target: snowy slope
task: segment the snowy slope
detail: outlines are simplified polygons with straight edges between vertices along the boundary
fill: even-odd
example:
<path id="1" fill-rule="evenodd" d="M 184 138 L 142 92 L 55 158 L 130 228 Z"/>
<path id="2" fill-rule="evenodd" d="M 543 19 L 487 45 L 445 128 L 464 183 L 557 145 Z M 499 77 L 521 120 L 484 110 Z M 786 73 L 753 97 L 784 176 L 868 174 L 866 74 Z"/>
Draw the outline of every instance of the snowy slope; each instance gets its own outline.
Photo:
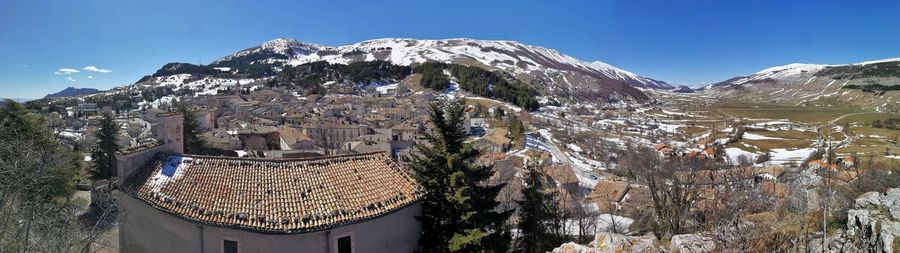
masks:
<path id="1" fill-rule="evenodd" d="M 780 81 L 798 79 L 809 80 L 804 78 L 808 78 L 812 77 L 821 70 L 832 67 L 853 66 L 863 66 L 880 63 L 895 62 L 900 62 L 900 58 L 889 58 L 887 59 L 875 60 L 841 65 L 817 64 L 795 63 L 767 68 L 747 76 L 741 76 L 729 79 L 725 81 L 711 85 L 711 87 L 719 87 L 731 85 L 738 85 L 757 82 L 772 81 Z"/>
<path id="2" fill-rule="evenodd" d="M 895 74 L 900 70 L 900 58 L 891 58 L 886 59 L 839 65 L 794 63 L 765 69 L 750 75 L 736 77 L 705 87 L 704 92 L 715 97 L 760 102 L 770 102 L 797 105 L 833 106 L 834 104 L 847 105 L 873 109 L 877 111 L 893 111 L 900 110 L 900 92 L 872 93 L 867 93 L 858 89 L 844 89 L 849 85 L 865 85 L 873 83 L 884 84 L 894 84 L 900 82 L 900 75 Z M 873 93 L 879 99 L 871 99 Z"/>
<path id="3" fill-rule="evenodd" d="M 289 57 L 285 62 L 294 65 L 317 61 L 325 61 L 344 64 L 356 61 L 387 60 L 400 65 L 407 65 L 429 61 L 435 61 L 451 63 L 476 64 L 517 74 L 526 74 L 562 72 L 573 72 L 599 79 L 610 79 L 617 80 L 634 87 L 646 88 L 669 89 L 674 87 L 664 82 L 640 76 L 599 61 L 586 62 L 561 53 L 556 50 L 537 46 L 527 45 L 513 41 L 487 40 L 479 40 L 463 38 L 439 40 L 423 40 L 404 38 L 385 38 L 369 40 L 353 44 L 334 47 L 305 43 L 289 39 L 277 39 L 266 42 L 259 46 L 243 50 L 215 61 L 213 64 L 249 55 L 262 53 Z M 282 59 L 267 59 L 259 61 L 268 62 L 278 62 Z"/>
<path id="4" fill-rule="evenodd" d="M 232 60 L 237 58 L 244 57 L 256 54 L 264 54 L 273 58 L 272 56 L 283 56 L 284 58 L 288 58 L 300 55 L 307 55 L 328 48 L 325 46 L 301 42 L 292 39 L 282 38 L 277 38 L 266 42 L 261 45 L 245 49 L 213 61 L 210 65 L 215 65 Z M 268 59 L 265 61 L 270 62 L 276 59 Z"/>
<path id="5" fill-rule="evenodd" d="M 831 65 L 815 64 L 791 63 L 786 65 L 771 67 L 757 72 L 751 75 L 737 77 L 708 86 L 707 88 L 719 88 L 721 87 L 750 85 L 755 83 L 779 81 L 780 80 L 789 80 L 812 76 L 819 71 Z"/>

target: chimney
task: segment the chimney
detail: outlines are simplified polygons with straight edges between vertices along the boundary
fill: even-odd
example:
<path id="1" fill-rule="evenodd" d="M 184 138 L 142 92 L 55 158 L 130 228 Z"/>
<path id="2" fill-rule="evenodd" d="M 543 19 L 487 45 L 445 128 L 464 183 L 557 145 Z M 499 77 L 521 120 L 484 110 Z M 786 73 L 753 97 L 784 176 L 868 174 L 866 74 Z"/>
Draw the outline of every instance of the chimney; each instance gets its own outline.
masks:
<path id="1" fill-rule="evenodd" d="M 119 186 L 122 186 L 126 180 L 141 169 L 159 153 L 172 153 L 183 154 L 183 135 L 182 131 L 183 117 L 180 113 L 174 112 L 156 113 L 156 126 L 154 126 L 158 143 L 138 146 L 122 150 L 116 153 L 117 166 L 116 174 Z"/>
<path id="2" fill-rule="evenodd" d="M 177 112 L 157 113 L 157 119 L 156 138 L 165 146 L 167 146 L 166 151 L 174 153 L 183 154 L 184 152 L 183 127 L 183 115 Z"/>

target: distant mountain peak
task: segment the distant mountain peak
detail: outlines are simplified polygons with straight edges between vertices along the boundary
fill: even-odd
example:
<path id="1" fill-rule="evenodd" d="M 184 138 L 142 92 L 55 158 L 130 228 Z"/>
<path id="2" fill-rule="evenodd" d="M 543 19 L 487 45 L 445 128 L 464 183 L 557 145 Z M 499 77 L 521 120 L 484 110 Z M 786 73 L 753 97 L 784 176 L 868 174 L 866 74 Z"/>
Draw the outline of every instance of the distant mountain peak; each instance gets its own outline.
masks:
<path id="1" fill-rule="evenodd" d="M 896 85 L 896 80 L 900 75 L 900 58 L 885 59 L 838 65 L 822 64 L 795 63 L 767 68 L 750 75 L 735 77 L 709 86 L 704 92 L 725 98 L 731 99 L 755 101 L 763 101 L 796 105 L 823 103 L 827 104 L 836 101 L 843 105 L 850 105 L 882 111 L 896 111 L 898 107 L 895 102 L 900 93 L 883 91 L 879 93 L 872 90 L 852 88 L 867 86 L 872 84 L 890 87 Z M 862 96 L 873 96 L 880 97 L 876 99 L 858 99 Z"/>
<path id="2" fill-rule="evenodd" d="M 252 58 L 247 61 L 264 60 L 268 58 L 274 58 L 287 59 L 297 55 L 308 55 L 327 47 L 321 45 L 302 42 L 294 39 L 286 38 L 277 38 L 264 42 L 257 46 L 245 49 L 213 61 L 210 65 L 215 65 L 242 58 Z M 253 55 L 260 55 L 263 57 L 256 57 Z"/>
<path id="3" fill-rule="evenodd" d="M 61 91 L 54 93 L 46 95 L 45 98 L 60 97 L 66 97 L 84 95 L 100 92 L 100 90 L 92 88 L 85 88 L 67 87 Z"/>
<path id="4" fill-rule="evenodd" d="M 750 75 L 737 77 L 712 85 L 715 87 L 725 85 L 738 85 L 763 81 L 767 80 L 784 79 L 788 79 L 808 77 L 816 74 L 823 70 L 833 68 L 850 67 L 854 66 L 859 67 L 864 67 L 868 65 L 895 62 L 900 62 L 900 58 L 888 58 L 884 59 L 846 64 L 821 64 L 799 63 L 794 63 L 783 65 L 770 67 L 756 72 Z"/>
<path id="5" fill-rule="evenodd" d="M 295 50 L 297 49 L 308 50 L 312 48 L 318 49 L 326 46 L 310 43 L 302 42 L 294 39 L 286 38 L 276 38 L 263 43 L 258 47 L 273 50 L 279 53 L 292 55 L 297 53 Z"/>

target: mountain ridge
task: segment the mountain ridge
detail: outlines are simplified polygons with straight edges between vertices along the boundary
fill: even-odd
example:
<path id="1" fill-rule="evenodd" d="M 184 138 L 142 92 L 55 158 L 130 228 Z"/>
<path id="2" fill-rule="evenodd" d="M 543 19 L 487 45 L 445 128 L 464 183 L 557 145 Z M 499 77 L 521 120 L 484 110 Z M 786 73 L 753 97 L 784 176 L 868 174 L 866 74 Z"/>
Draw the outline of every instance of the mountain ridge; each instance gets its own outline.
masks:
<path id="1" fill-rule="evenodd" d="M 505 40 L 482 40 L 463 38 L 432 40 L 404 38 L 390 38 L 372 39 L 340 46 L 329 46 L 304 42 L 287 38 L 276 38 L 219 58 L 207 65 L 188 68 L 200 70 L 200 75 L 218 75 L 211 68 L 228 74 L 251 78 L 262 78 L 274 76 L 286 68 L 319 61 L 323 61 L 333 64 L 348 64 L 353 62 L 383 60 L 397 65 L 410 66 L 433 61 L 437 62 L 459 64 L 506 72 L 522 82 L 542 90 L 541 95 L 566 97 L 574 101 L 585 99 L 597 100 L 601 98 L 617 100 L 626 97 L 638 100 L 645 100 L 649 98 L 641 89 L 654 89 L 667 90 L 677 88 L 665 82 L 641 76 L 600 61 L 586 62 L 562 53 L 554 49 Z M 141 79 L 139 83 L 163 83 L 173 80 L 196 80 L 197 78 L 171 78 L 158 73 L 182 74 L 191 72 L 164 70 L 170 63 L 155 74 Z"/>
<path id="2" fill-rule="evenodd" d="M 900 92 L 896 92 L 900 82 L 900 57 L 845 64 L 818 64 L 794 63 L 767 68 L 748 75 L 735 77 L 716 83 L 704 86 L 704 92 L 722 99 L 802 105 L 825 106 L 851 106 L 889 112 L 900 111 Z"/>
<path id="3" fill-rule="evenodd" d="M 49 94 L 44 97 L 45 98 L 67 97 L 83 95 L 92 94 L 97 93 L 102 91 L 94 88 L 76 88 L 70 86 L 58 92 Z"/>

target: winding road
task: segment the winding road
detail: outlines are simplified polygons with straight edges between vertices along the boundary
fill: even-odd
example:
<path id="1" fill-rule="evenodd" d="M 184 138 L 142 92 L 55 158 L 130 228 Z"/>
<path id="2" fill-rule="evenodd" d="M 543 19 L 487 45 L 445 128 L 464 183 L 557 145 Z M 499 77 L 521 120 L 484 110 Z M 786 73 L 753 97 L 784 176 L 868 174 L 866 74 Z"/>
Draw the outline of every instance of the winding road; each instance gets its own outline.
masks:
<path id="1" fill-rule="evenodd" d="M 578 179 L 579 179 L 579 185 L 582 187 L 585 194 L 593 190 L 597 180 L 601 177 L 590 168 L 585 168 L 571 161 L 571 159 L 553 142 L 549 132 L 545 130 L 546 131 L 539 131 L 544 140 L 543 143 L 548 146 L 552 155 L 562 164 L 570 166 Z"/>

